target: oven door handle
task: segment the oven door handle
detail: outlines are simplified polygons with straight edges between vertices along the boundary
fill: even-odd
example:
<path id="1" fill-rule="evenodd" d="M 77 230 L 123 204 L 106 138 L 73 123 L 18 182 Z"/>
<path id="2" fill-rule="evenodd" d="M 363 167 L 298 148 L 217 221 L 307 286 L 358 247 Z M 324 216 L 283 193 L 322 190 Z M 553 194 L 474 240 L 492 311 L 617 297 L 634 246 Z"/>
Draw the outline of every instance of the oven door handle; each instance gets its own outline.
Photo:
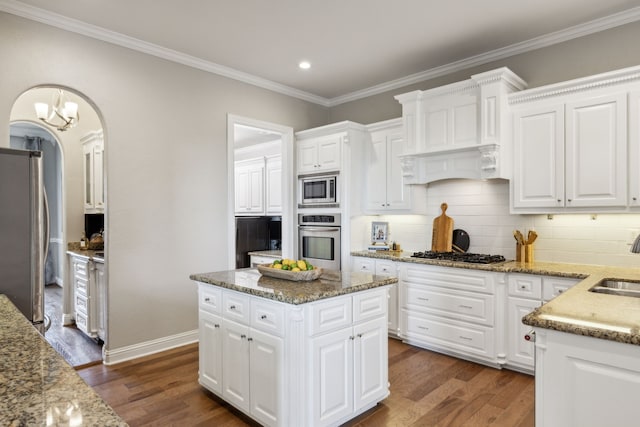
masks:
<path id="1" fill-rule="evenodd" d="M 340 231 L 340 229 L 339 227 L 335 228 L 329 227 L 314 227 L 302 226 L 300 227 L 302 231 Z"/>

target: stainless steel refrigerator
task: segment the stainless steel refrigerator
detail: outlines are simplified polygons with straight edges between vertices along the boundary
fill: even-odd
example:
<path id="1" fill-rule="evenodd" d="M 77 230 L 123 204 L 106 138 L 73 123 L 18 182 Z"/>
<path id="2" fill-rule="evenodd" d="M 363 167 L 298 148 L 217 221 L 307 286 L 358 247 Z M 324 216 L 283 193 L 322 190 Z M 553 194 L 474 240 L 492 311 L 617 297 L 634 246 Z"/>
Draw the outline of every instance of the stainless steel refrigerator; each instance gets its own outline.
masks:
<path id="1" fill-rule="evenodd" d="M 48 223 L 42 169 L 42 152 L 35 151 L 0 148 L 0 293 L 5 294 L 13 303 L 40 331 L 44 334 L 44 268 L 48 242 Z"/>

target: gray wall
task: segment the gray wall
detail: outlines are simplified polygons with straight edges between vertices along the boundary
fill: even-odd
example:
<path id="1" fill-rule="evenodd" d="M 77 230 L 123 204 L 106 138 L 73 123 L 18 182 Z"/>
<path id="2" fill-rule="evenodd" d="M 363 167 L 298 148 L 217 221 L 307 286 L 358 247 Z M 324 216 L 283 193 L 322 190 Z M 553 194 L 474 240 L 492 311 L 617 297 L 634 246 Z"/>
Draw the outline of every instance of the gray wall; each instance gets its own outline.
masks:
<path id="1" fill-rule="evenodd" d="M 109 330 L 108 349 L 112 350 L 197 329 L 196 287 L 188 278 L 191 273 L 225 269 L 227 264 L 227 233 L 220 231 L 233 226 L 227 217 L 226 119 L 229 113 L 290 126 L 298 130 L 325 124 L 328 118 L 328 109 L 309 103 L 51 27 L 0 12 L 0 55 L 4 63 L 0 94 L 0 146 L 9 146 L 9 118 L 13 103 L 21 93 L 37 85 L 53 84 L 71 87 L 88 98 L 102 117 L 104 126 L 107 172 L 107 225 L 109 300 Z"/>
<path id="2" fill-rule="evenodd" d="M 400 117 L 402 113 L 401 106 L 394 98 L 395 95 L 417 90 L 424 90 L 468 79 L 474 74 L 506 66 L 525 80 L 530 88 L 600 73 L 632 66 L 640 65 L 640 49 L 637 44 L 640 39 L 640 21 L 605 31 L 532 51 L 458 72 L 359 100 L 335 106 L 330 109 L 330 122 L 349 120 L 364 124 Z"/>

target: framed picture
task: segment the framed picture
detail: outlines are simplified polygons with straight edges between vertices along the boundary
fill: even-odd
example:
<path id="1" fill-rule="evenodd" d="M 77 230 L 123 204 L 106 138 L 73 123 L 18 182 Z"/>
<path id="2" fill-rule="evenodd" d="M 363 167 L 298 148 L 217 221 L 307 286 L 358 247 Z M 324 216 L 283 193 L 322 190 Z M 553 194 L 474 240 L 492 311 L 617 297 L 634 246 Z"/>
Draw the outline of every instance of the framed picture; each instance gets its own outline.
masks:
<path id="1" fill-rule="evenodd" d="M 372 235 L 371 237 L 372 243 L 386 243 L 388 238 L 388 222 L 372 222 Z"/>

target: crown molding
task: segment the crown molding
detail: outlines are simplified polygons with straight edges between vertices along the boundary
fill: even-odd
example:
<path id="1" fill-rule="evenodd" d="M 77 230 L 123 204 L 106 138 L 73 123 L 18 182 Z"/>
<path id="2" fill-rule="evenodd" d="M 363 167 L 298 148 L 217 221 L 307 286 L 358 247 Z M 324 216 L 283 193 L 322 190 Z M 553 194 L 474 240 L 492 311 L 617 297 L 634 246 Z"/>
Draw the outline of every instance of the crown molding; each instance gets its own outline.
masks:
<path id="1" fill-rule="evenodd" d="M 640 6 L 631 9 L 551 33 L 491 51 L 457 61 L 374 86 L 330 99 L 328 103 L 330 107 L 390 91 L 473 67 L 556 44 L 592 34 L 626 24 L 640 20 Z"/>
<path id="2" fill-rule="evenodd" d="M 8 13 L 58 28 L 157 57 L 207 72 L 243 82 L 248 84 L 327 107 L 329 106 L 329 99 L 325 98 L 284 85 L 247 73 L 154 44 L 131 37 L 100 27 L 29 5 L 16 0 L 0 0 L 0 10 Z"/>
<path id="3" fill-rule="evenodd" d="M 329 99 L 268 80 L 260 77 L 147 42 L 39 8 L 14 0 L 0 0 L 0 10 L 18 16 L 116 45 L 134 50 L 204 71 L 222 76 L 326 107 L 331 107 L 382 93 L 494 61 L 595 33 L 640 20 L 640 6 L 631 9 L 528 40 L 417 73 L 364 89 Z"/>

